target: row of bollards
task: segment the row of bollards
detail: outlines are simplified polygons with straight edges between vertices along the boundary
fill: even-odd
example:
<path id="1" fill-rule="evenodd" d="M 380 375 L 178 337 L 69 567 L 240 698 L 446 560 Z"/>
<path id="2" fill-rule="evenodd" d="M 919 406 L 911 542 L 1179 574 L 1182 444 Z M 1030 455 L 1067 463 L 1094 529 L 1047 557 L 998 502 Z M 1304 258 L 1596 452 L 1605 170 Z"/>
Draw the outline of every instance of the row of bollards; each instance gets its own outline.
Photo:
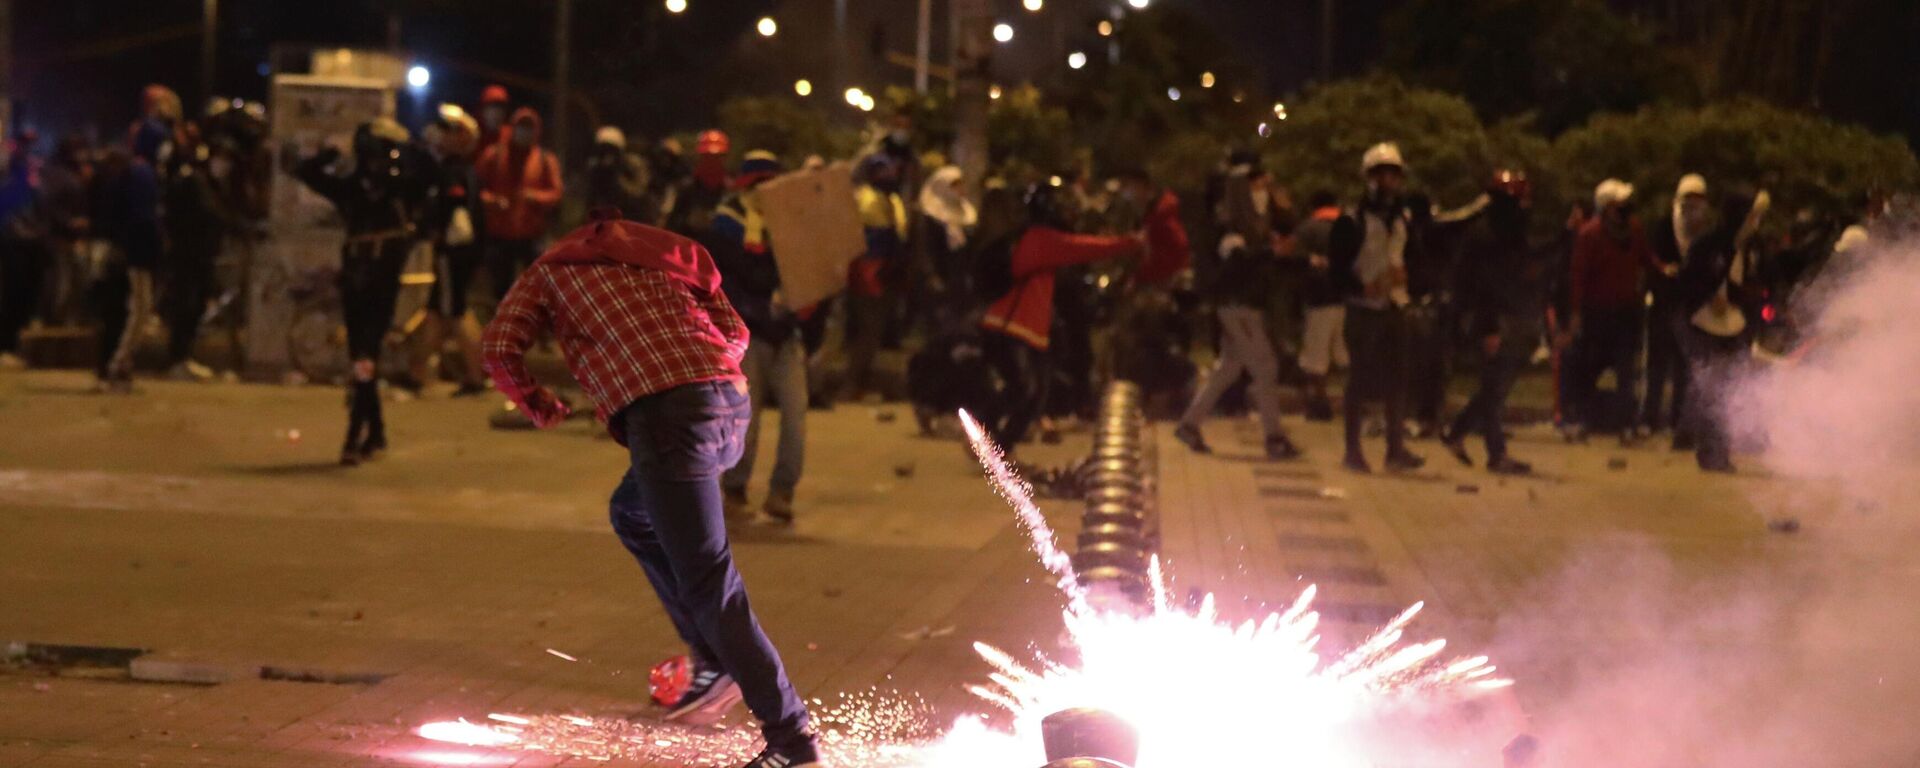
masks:
<path id="1" fill-rule="evenodd" d="M 1134 612 L 1145 608 L 1150 598 L 1149 565 L 1159 543 L 1155 510 L 1155 452 L 1149 436 L 1141 389 L 1131 382 L 1114 382 L 1103 393 L 1096 420 L 1092 452 L 1079 471 L 1084 503 L 1083 523 L 1072 563 L 1095 609 Z"/>

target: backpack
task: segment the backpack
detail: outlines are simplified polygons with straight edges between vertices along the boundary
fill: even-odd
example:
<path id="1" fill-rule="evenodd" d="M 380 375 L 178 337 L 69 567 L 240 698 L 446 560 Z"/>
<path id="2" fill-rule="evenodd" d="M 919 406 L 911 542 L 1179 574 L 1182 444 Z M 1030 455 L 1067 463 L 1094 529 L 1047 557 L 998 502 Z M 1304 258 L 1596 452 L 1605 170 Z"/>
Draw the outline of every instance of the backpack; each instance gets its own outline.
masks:
<path id="1" fill-rule="evenodd" d="M 1015 285 L 1012 264 L 1014 238 L 1010 236 L 997 239 L 984 244 L 976 255 L 973 267 L 973 279 L 975 295 L 987 302 L 995 301 L 1012 291 Z"/>

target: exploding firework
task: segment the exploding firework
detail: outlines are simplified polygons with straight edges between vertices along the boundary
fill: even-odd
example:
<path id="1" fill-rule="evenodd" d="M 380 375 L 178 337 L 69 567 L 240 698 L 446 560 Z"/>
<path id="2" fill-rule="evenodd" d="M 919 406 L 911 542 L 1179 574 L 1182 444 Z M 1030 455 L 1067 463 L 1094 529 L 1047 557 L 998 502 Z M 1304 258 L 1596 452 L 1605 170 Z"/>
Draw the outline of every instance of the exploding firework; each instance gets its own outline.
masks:
<path id="1" fill-rule="evenodd" d="M 1220 617 L 1210 596 L 1192 611 L 1174 606 L 1157 558 L 1150 564 L 1151 601 L 1138 613 L 1101 610 L 1091 604 L 1027 486 L 973 418 L 961 413 L 970 443 L 998 494 L 1013 508 L 1040 562 L 1054 577 L 1067 603 L 1063 615 L 1068 643 L 1058 659 L 1036 652 L 1029 661 L 980 642 L 973 646 L 991 670 L 986 681 L 968 689 L 999 712 L 961 717 L 942 735 L 928 729 L 929 709 L 916 698 L 875 691 L 818 706 L 825 756 L 834 765 L 864 768 L 968 768 L 1036 765 L 1044 761 L 1040 720 L 1063 709 L 1096 708 L 1116 715 L 1140 731 L 1139 768 L 1229 764 L 1356 768 L 1383 764 L 1449 765 L 1454 742 L 1434 721 L 1454 705 L 1509 684 L 1484 657 L 1444 658 L 1445 640 L 1404 643 L 1408 626 L 1422 608 L 1417 603 L 1345 654 L 1321 654 L 1311 585 L 1286 610 L 1237 624 Z M 565 716 L 490 715 L 490 723 L 432 723 L 418 730 L 426 739 L 601 759 L 640 759 L 687 765 L 727 765 L 752 757 L 757 739 L 751 730 L 686 728 Z M 1487 764 L 1484 754 L 1467 762 Z"/>

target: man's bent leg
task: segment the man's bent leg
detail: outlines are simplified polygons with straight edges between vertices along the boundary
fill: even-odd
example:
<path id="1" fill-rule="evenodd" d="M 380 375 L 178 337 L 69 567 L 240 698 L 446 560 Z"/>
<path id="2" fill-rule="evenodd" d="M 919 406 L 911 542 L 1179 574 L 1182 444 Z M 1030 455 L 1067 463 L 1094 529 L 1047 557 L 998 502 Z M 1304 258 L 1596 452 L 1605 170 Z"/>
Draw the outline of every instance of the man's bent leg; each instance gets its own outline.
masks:
<path id="1" fill-rule="evenodd" d="M 628 441 L 637 488 L 646 507 L 660 512 L 650 518 L 679 588 L 680 603 L 698 633 L 718 657 L 718 661 L 739 686 L 748 707 L 762 723 L 769 744 L 786 745 L 812 740 L 809 715 L 792 687 L 778 653 L 759 626 L 734 563 L 727 536 L 718 475 L 739 457 L 750 405 L 746 394 L 728 381 L 684 386 L 641 399 L 627 409 Z"/>
<path id="2" fill-rule="evenodd" d="M 610 499 L 609 512 L 612 526 L 622 544 L 638 561 L 677 633 L 695 658 L 707 665 L 718 666 L 718 660 L 699 633 L 680 601 L 679 588 L 666 553 L 653 527 L 650 510 L 644 503 L 633 473 L 629 469 Z"/>

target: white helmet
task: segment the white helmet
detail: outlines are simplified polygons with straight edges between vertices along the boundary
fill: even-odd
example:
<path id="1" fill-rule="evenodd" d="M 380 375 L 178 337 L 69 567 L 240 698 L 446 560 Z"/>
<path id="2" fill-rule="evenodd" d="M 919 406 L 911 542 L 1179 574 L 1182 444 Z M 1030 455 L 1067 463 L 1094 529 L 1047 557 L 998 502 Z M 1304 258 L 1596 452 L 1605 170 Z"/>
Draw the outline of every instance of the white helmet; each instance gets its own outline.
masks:
<path id="1" fill-rule="evenodd" d="M 1594 202 L 1596 209 L 1604 209 L 1612 205 L 1623 204 L 1630 200 L 1634 192 L 1634 187 L 1630 184 L 1616 178 L 1609 178 L 1600 183 L 1595 190 Z"/>
<path id="2" fill-rule="evenodd" d="M 1391 166 L 1405 170 L 1405 164 L 1397 144 L 1391 142 L 1384 142 L 1375 145 L 1367 150 L 1363 156 L 1362 167 L 1363 175 L 1371 173 L 1374 169 L 1385 166 Z"/>
<path id="3" fill-rule="evenodd" d="M 607 125 L 597 129 L 595 138 L 596 144 L 610 145 L 622 149 L 626 149 L 626 139 L 623 132 L 617 126 Z"/>

